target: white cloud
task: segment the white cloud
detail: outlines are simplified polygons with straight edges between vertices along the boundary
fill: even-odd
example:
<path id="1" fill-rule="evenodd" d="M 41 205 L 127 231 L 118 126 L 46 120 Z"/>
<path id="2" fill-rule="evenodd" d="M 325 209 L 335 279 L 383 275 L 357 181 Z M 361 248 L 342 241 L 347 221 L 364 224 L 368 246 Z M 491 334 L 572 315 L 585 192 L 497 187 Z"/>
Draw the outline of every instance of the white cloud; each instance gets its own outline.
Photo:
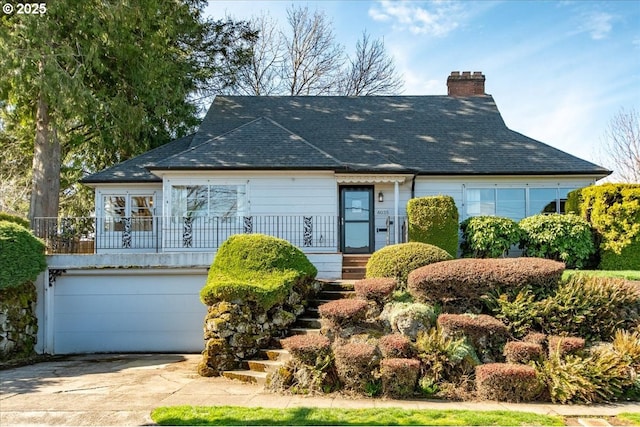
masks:
<path id="1" fill-rule="evenodd" d="M 593 40 L 601 40 L 607 37 L 611 31 L 613 27 L 614 16 L 610 14 L 602 12 L 591 12 L 583 16 L 581 26 L 580 28 L 581 32 L 588 32 Z"/>
<path id="2" fill-rule="evenodd" d="M 460 19 L 465 11 L 460 3 L 447 1 L 419 2 L 382 0 L 369 9 L 369 16 L 374 20 L 380 22 L 392 22 L 395 29 L 403 31 L 408 31 L 414 34 L 430 35 L 437 37 L 441 37 L 445 36 L 460 26 Z"/>

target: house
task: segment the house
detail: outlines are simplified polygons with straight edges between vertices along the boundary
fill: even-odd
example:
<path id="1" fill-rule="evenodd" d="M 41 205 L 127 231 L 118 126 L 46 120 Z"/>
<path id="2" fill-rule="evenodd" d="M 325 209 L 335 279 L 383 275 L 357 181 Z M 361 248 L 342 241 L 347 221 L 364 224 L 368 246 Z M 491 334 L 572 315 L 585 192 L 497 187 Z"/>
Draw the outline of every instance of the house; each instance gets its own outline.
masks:
<path id="1" fill-rule="evenodd" d="M 131 290 L 131 283 L 177 281 L 185 284 L 184 272 L 200 271 L 191 284 L 196 294 L 218 246 L 229 236 L 236 233 L 263 233 L 285 238 L 301 248 L 319 269 L 319 278 L 339 278 L 343 272 L 343 257 L 371 253 L 386 245 L 403 241 L 406 202 L 413 197 L 443 194 L 452 195 L 462 218 L 482 214 L 506 216 L 517 220 L 541 212 L 561 212 L 568 191 L 589 185 L 611 172 L 507 128 L 491 95 L 484 94 L 485 75 L 478 72 L 452 72 L 447 81 L 447 96 L 284 97 L 217 96 L 196 132 L 85 178 L 83 183 L 95 189 L 96 216 L 91 236 L 94 241 L 93 256 L 51 255 L 47 287 L 61 289 L 61 282 L 76 283 L 76 292 L 99 279 L 107 282 L 107 270 L 130 279 L 117 281 L 121 295 L 143 292 Z M 136 335 L 131 346 L 107 347 L 112 351 L 185 350 L 181 343 L 173 347 L 135 347 L 141 338 Z M 47 342 L 64 340 L 61 329 L 49 328 Z M 58 293 L 59 301 L 49 296 L 50 305 L 78 307 Z M 62 352 L 88 351 L 83 347 L 64 344 Z M 98 296 L 94 300 L 96 310 L 105 303 Z"/>

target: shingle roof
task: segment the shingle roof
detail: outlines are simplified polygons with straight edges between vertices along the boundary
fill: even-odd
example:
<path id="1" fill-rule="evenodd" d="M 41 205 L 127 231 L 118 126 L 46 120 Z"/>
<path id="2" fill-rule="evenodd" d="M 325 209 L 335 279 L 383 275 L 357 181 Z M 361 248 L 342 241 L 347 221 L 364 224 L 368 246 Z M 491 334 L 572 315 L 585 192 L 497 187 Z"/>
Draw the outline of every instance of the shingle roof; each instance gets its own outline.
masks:
<path id="1" fill-rule="evenodd" d="M 147 152 L 143 154 L 86 177 L 80 181 L 86 183 L 149 182 L 160 182 L 163 180 L 150 172 L 145 166 L 151 166 L 175 154 L 188 149 L 195 134 L 191 134 L 182 138 L 177 139 Z"/>
<path id="2" fill-rule="evenodd" d="M 329 169 L 343 172 L 412 173 L 436 175 L 490 174 L 505 175 L 585 174 L 602 177 L 608 174 L 608 170 L 518 133 L 507 128 L 492 97 L 487 95 L 465 98 L 442 96 L 344 97 L 270 97 L 220 96 L 216 98 L 187 149 L 181 152 L 173 151 L 162 160 L 154 153 L 151 162 L 143 155 L 129 161 L 140 167 L 146 165 L 150 170 L 187 169 L 220 170 L 239 169 Z M 120 171 L 119 165 L 111 169 Z"/>
<path id="3" fill-rule="evenodd" d="M 225 133 L 196 145 L 192 145 L 189 149 L 154 164 L 153 169 L 175 169 L 179 170 L 200 169 L 269 169 L 333 169 L 342 167 L 340 162 L 302 138 L 283 127 L 269 118 L 260 117 Z"/>

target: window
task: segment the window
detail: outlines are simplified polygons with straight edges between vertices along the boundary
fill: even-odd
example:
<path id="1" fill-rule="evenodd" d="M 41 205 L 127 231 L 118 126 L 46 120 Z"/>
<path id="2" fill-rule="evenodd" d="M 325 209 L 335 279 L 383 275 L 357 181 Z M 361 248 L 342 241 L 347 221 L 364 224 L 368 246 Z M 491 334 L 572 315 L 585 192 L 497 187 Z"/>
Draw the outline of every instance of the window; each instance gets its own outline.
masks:
<path id="1" fill-rule="evenodd" d="M 173 186 L 171 190 L 171 196 L 172 200 L 171 213 L 172 217 L 218 217 L 225 220 L 238 217 L 243 215 L 245 211 L 246 197 L 246 189 L 245 185 L 197 185 L 195 186 Z"/>
<path id="2" fill-rule="evenodd" d="M 526 216 L 526 210 L 525 189 L 496 189 L 496 216 L 506 217 L 518 221 Z"/>
<path id="3" fill-rule="evenodd" d="M 557 204 L 557 188 L 533 188 L 529 190 L 529 215 L 533 215 L 541 213 L 554 213 L 558 211 Z"/>
<path id="4" fill-rule="evenodd" d="M 467 197 L 467 212 L 468 216 L 491 215 L 495 215 L 495 189 L 470 189 L 466 191 Z"/>
<path id="5" fill-rule="evenodd" d="M 104 219 L 103 231 L 109 232 L 124 231 L 124 225 L 123 218 L 131 219 L 131 231 L 151 231 L 153 228 L 153 195 L 128 195 L 103 195 Z"/>
<path id="6" fill-rule="evenodd" d="M 466 191 L 466 216 L 493 215 L 510 218 L 517 221 L 525 217 L 543 213 L 565 213 L 565 204 L 568 193 L 574 188 L 490 188 L 482 189 L 469 187 Z"/>

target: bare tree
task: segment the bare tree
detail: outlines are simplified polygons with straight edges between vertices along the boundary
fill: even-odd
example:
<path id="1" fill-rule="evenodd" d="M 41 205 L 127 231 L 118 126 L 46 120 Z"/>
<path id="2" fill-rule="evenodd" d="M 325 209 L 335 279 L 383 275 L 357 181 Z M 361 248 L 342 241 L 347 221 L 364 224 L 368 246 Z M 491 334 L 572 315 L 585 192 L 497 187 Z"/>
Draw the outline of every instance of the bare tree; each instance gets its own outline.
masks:
<path id="1" fill-rule="evenodd" d="M 287 91 L 291 95 L 318 95 L 335 93 L 338 89 L 339 71 L 344 63 L 343 50 L 342 46 L 335 42 L 332 25 L 324 14 L 317 11 L 311 14 L 308 8 L 298 8 L 292 7 L 287 10 L 288 20 L 291 30 L 291 34 L 285 36 L 286 53 L 283 74 L 286 80 Z"/>
<path id="2" fill-rule="evenodd" d="M 402 91 L 403 83 L 402 78 L 397 74 L 393 60 L 385 51 L 383 40 L 371 40 L 369 35 L 366 31 L 362 33 L 362 38 L 357 42 L 355 58 L 349 60 L 350 64 L 341 85 L 341 94 L 351 96 L 384 95 L 394 95 Z"/>
<path id="3" fill-rule="evenodd" d="M 284 58 L 284 39 L 282 33 L 278 30 L 276 22 L 265 14 L 251 21 L 251 27 L 259 36 L 253 45 L 251 58 L 248 65 L 240 69 L 236 76 L 237 82 L 235 92 L 244 95 L 254 95 L 258 96 L 279 94 L 283 93 L 283 81 L 282 74 Z"/>
<path id="4" fill-rule="evenodd" d="M 640 183 L 640 116 L 637 110 L 633 107 L 629 112 L 622 108 L 611 120 L 605 132 L 603 140 L 603 147 L 605 155 L 609 161 L 614 170 L 613 177 L 623 182 L 636 183 Z"/>

